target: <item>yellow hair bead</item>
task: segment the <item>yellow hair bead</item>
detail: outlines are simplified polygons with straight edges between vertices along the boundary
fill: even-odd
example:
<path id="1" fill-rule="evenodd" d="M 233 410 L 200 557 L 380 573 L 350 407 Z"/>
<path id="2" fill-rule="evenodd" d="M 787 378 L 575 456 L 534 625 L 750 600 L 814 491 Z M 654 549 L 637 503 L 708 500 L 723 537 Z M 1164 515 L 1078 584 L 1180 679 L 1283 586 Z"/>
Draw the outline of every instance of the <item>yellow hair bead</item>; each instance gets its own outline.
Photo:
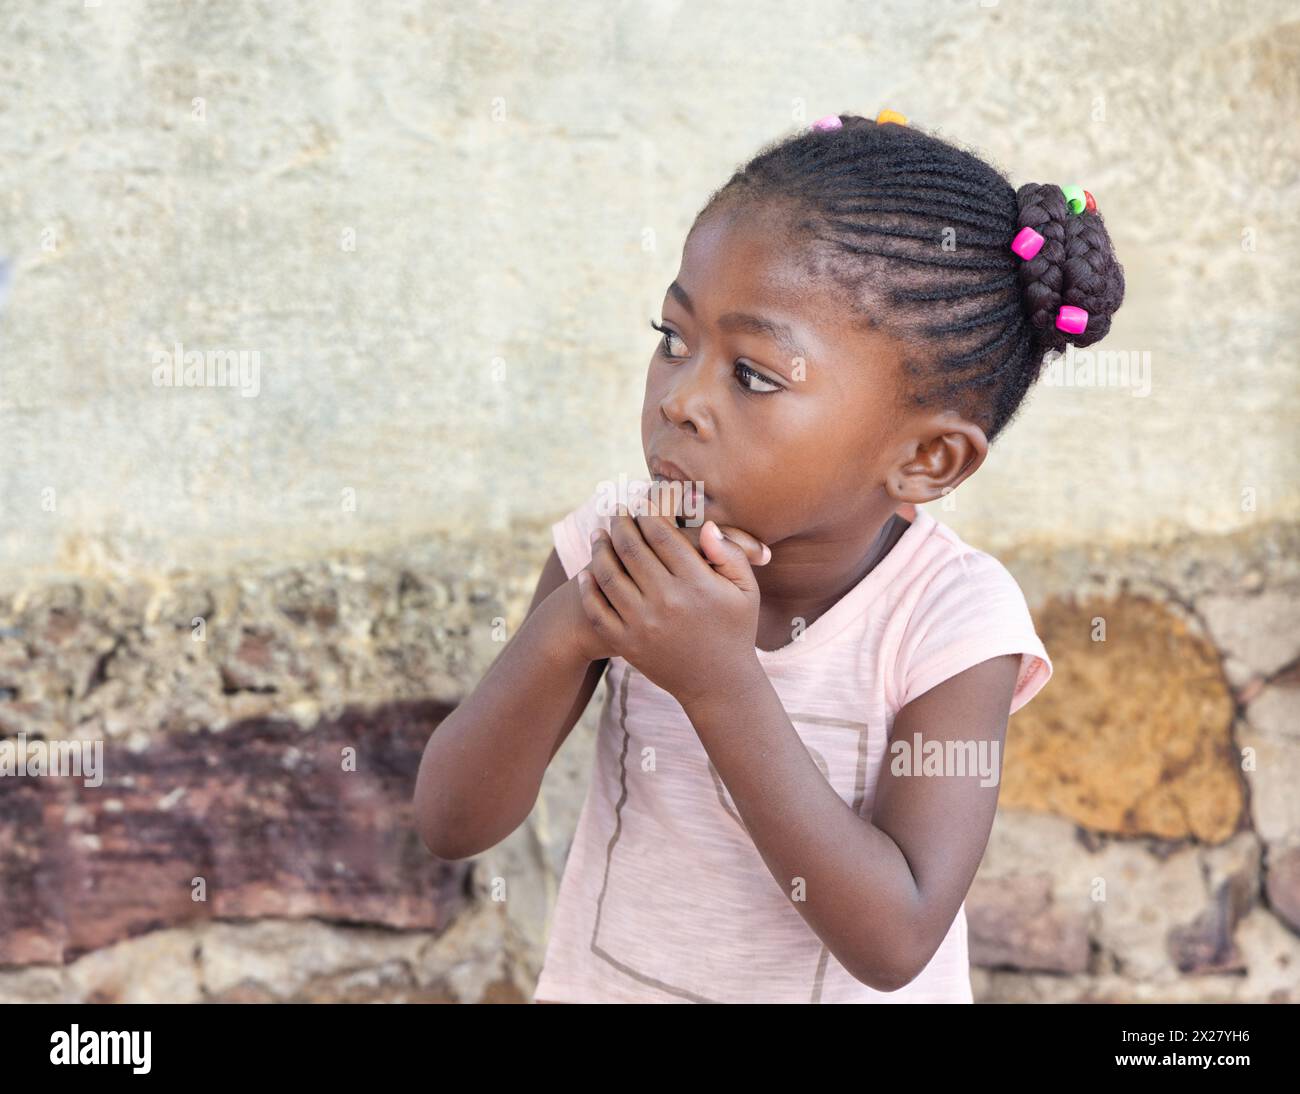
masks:
<path id="1" fill-rule="evenodd" d="M 892 110 L 886 109 L 880 112 L 875 120 L 877 124 L 882 124 L 891 123 L 907 126 L 907 118 L 902 114 Z"/>

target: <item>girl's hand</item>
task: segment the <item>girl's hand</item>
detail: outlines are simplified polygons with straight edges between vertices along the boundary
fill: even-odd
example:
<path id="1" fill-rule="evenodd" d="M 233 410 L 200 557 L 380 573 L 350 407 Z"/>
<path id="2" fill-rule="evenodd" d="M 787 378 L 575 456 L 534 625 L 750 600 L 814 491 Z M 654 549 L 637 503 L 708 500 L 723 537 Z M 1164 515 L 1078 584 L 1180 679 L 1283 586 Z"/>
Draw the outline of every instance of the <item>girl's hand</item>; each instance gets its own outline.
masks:
<path id="1" fill-rule="evenodd" d="M 751 566 L 760 566 L 765 565 L 770 561 L 771 552 L 768 546 L 748 532 L 731 525 L 715 525 L 726 539 L 740 546 L 744 552 Z M 703 532 L 701 528 L 701 548 L 703 549 Z"/>
<path id="2" fill-rule="evenodd" d="M 558 612 L 562 633 L 557 639 L 589 662 L 607 659 L 615 655 L 609 643 L 596 631 L 583 608 L 581 586 L 576 575 L 555 589 L 551 595 L 556 597 L 559 605 Z"/>
<path id="3" fill-rule="evenodd" d="M 700 554 L 669 516 L 647 514 L 632 518 L 622 506 L 611 520 L 611 533 L 594 532 L 591 565 L 579 574 L 582 607 L 599 639 L 685 706 L 690 700 L 706 695 L 754 657 L 760 600 L 758 587 L 745 548 L 722 537 L 714 521 L 705 522 L 700 533 Z"/>
<path id="4" fill-rule="evenodd" d="M 583 608 L 581 589 L 576 575 L 557 588 L 552 594 L 557 600 L 557 615 L 562 633 L 556 638 L 589 662 L 607 659 L 615 655 L 610 645 L 595 629 Z M 728 524 L 719 527 L 730 540 L 743 548 L 752 566 L 763 565 L 770 560 L 770 549 L 749 533 Z M 592 568 L 590 564 L 583 570 L 590 575 Z"/>
<path id="5" fill-rule="evenodd" d="M 771 548 L 747 531 L 729 524 L 717 526 L 725 538 L 739 545 L 744 551 L 752 567 L 766 565 L 771 559 Z M 659 512 L 676 522 L 676 512 L 681 500 L 680 495 L 671 490 L 656 494 L 648 492 L 643 485 L 634 496 L 638 509 L 633 515 Z M 700 529 L 701 544 L 699 549 L 707 560 L 708 556 L 702 546 L 702 525 Z M 686 530 L 682 530 L 689 541 L 694 542 Z"/>

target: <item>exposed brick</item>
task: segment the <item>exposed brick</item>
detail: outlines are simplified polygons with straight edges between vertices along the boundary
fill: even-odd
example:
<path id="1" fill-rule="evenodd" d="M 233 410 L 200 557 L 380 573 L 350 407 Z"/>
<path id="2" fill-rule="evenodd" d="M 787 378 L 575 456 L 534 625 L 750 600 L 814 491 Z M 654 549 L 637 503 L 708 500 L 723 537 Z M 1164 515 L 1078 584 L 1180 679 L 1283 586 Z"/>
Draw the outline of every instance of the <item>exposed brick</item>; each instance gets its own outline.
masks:
<path id="1" fill-rule="evenodd" d="M 149 931 L 205 919 L 306 918 L 439 931 L 465 906 L 468 863 L 440 861 L 429 854 L 413 828 L 411 801 L 422 748 L 447 709 L 438 704 L 396 703 L 374 709 L 353 709 L 306 732 L 293 722 L 255 719 L 214 732 L 166 735 L 138 753 L 117 742 L 104 742 L 102 786 L 88 788 L 79 777 L 28 776 L 0 779 L 0 964 L 64 963 L 88 951 Z M 206 902 L 192 900 L 194 878 L 206 880 Z M 355 748 L 355 770 L 342 770 L 343 749 Z"/>

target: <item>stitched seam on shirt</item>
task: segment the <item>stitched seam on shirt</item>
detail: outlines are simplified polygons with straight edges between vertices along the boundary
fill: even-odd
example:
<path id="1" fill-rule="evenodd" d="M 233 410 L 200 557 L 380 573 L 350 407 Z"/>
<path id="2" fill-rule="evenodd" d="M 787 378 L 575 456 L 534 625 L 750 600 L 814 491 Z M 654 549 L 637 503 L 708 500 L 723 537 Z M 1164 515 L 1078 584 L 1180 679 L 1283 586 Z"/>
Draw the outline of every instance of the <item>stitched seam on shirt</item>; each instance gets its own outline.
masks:
<path id="1" fill-rule="evenodd" d="M 624 974 L 658 989 L 699 1002 L 720 1002 L 671 985 L 640 972 L 613 957 L 597 941 L 604 898 L 608 887 L 612 864 L 613 851 L 620 835 L 622 822 L 621 813 L 628 796 L 626 776 L 626 758 L 631 736 L 626 727 L 628 689 L 632 670 L 631 665 L 625 664 L 620 685 L 620 702 L 619 725 L 623 733 L 622 750 L 620 756 L 620 796 L 615 808 L 615 828 L 607 847 L 604 879 L 597 903 L 597 908 L 590 945 L 591 952 Z"/>
<path id="2" fill-rule="evenodd" d="M 592 953 L 623 974 L 655 988 L 697 1002 L 719 1002 L 641 972 L 618 960 L 597 942 L 604 898 L 608 889 L 613 853 L 622 829 L 621 811 L 628 798 L 626 775 L 626 759 L 631 737 L 626 725 L 629 686 L 633 668 L 625 662 L 619 688 L 619 726 L 623 736 L 620 758 L 620 796 L 615 808 L 615 830 L 607 846 L 605 870 L 589 947 Z M 865 777 L 869 738 L 869 723 L 810 714 L 787 714 L 790 720 L 852 729 L 859 733 L 859 744 L 855 780 L 854 808 L 859 814 L 865 799 Z M 830 956 L 829 948 L 823 942 L 814 975 L 809 1003 L 820 1003 Z"/>

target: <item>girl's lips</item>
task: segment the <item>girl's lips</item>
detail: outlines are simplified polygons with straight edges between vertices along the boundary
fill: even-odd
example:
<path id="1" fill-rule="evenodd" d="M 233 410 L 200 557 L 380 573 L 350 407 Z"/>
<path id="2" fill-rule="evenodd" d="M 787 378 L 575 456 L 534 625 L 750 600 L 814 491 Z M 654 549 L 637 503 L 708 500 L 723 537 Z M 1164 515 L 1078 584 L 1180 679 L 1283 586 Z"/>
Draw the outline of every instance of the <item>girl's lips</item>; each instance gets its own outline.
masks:
<path id="1" fill-rule="evenodd" d="M 678 487 L 677 491 L 684 500 L 705 500 L 707 496 L 699 484 L 693 481 L 672 479 L 662 475 L 654 475 L 654 481 L 659 483 Z M 665 491 L 661 488 L 661 493 Z"/>
<path id="2" fill-rule="evenodd" d="M 672 479 L 660 474 L 656 474 L 652 477 L 656 483 L 663 484 L 659 491 L 659 497 L 663 500 L 673 500 L 679 527 L 686 519 L 700 518 L 711 500 L 695 482 Z"/>

